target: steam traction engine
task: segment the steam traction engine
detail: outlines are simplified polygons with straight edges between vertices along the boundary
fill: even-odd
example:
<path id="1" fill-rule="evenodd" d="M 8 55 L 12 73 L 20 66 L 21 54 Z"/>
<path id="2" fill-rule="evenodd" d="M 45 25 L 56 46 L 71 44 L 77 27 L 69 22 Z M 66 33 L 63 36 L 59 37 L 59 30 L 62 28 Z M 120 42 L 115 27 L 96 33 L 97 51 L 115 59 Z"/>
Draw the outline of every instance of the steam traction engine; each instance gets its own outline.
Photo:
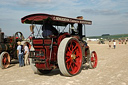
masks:
<path id="1" fill-rule="evenodd" d="M 8 67 L 12 59 L 17 59 L 17 41 L 22 41 L 23 39 L 24 38 L 22 33 L 20 32 L 16 32 L 14 36 L 6 36 L 8 37 L 4 38 L 4 32 L 1 32 L 1 28 L 0 30 L 0 67 L 3 69 Z"/>
<path id="2" fill-rule="evenodd" d="M 64 17 L 53 15 L 45 14 L 39 13 L 41 14 L 34 14 L 28 15 L 24 17 L 21 19 L 22 23 L 31 24 L 30 27 L 30 29 L 32 33 L 32 42 L 34 49 L 34 50 L 30 52 L 31 64 L 31 66 L 34 72 L 37 73 L 48 73 L 52 71 L 53 69 L 58 68 L 59 68 L 62 74 L 66 76 L 73 76 L 79 73 L 80 73 L 81 70 L 83 65 L 84 64 L 88 63 L 89 67 L 92 68 L 96 68 L 97 64 L 97 55 L 95 51 L 93 51 L 90 53 L 89 47 L 84 39 L 83 39 L 85 36 L 84 30 L 85 32 L 85 24 L 90 25 L 92 24 L 92 22 L 88 20 L 86 20 L 80 19 L 83 17 L 78 17 L 78 19 Z M 55 27 L 58 32 L 58 34 L 56 34 L 48 35 L 50 32 L 54 32 L 55 28 L 54 30 Z"/>

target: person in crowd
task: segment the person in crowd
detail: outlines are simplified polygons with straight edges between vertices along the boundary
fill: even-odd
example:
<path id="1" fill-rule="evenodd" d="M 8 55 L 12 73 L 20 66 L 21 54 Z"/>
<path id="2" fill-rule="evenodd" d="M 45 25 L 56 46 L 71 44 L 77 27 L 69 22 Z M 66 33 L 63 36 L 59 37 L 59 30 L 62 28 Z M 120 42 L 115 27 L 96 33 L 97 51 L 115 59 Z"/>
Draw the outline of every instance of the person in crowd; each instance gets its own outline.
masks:
<path id="1" fill-rule="evenodd" d="M 19 60 L 19 67 L 25 66 L 24 65 L 24 60 L 23 59 L 24 55 L 23 50 L 23 46 L 22 46 L 20 41 L 18 41 L 17 44 L 18 44 L 17 49 L 17 53 Z"/>
<path id="2" fill-rule="evenodd" d="M 127 44 L 127 40 L 125 40 L 125 46 Z"/>
<path id="3" fill-rule="evenodd" d="M 25 65 L 29 65 L 29 58 L 28 60 L 29 53 L 29 49 L 26 42 L 25 44 L 24 42 L 24 55 L 25 53 L 24 57 L 24 61 Z"/>
<path id="4" fill-rule="evenodd" d="M 116 41 L 114 39 L 113 44 L 114 50 L 116 47 Z"/>
<path id="5" fill-rule="evenodd" d="M 111 48 L 111 41 L 109 41 L 108 46 L 109 44 L 109 48 Z"/>

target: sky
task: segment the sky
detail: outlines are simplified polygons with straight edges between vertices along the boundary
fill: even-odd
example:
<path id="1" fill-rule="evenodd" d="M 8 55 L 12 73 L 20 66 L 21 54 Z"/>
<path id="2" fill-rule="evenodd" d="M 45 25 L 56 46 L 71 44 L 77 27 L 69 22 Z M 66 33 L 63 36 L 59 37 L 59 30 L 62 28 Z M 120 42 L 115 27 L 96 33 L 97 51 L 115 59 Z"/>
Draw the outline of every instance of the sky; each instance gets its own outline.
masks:
<path id="1" fill-rule="evenodd" d="M 14 32 L 21 31 L 24 35 L 26 37 L 30 35 L 29 26 L 31 25 L 23 24 L 21 22 L 21 18 L 27 15 L 37 13 L 42 13 L 51 14 L 68 17 L 75 18 L 78 16 L 83 16 L 85 20 L 90 20 L 92 21 L 92 25 L 87 25 L 86 28 L 86 35 L 89 36 L 99 36 L 103 34 L 111 34 L 109 35 L 118 34 L 128 34 L 128 0 L 0 0 L 0 27 L 5 34 L 6 35 L 11 36 L 16 33 Z"/>

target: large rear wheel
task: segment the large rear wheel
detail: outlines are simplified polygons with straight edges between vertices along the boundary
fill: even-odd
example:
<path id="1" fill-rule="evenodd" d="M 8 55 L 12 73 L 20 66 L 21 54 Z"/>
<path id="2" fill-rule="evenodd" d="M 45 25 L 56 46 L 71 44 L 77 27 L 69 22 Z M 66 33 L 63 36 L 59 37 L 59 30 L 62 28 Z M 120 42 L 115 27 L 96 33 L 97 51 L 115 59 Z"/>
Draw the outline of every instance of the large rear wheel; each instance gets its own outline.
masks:
<path id="1" fill-rule="evenodd" d="M 73 38 L 69 37 L 71 38 L 66 38 L 62 40 L 60 44 L 58 49 L 58 53 L 57 57 L 58 63 L 59 68 L 62 74 L 66 76 L 73 76 L 77 74 L 81 71 L 82 63 L 82 52 L 81 47 L 79 41 L 75 38 Z"/>
<path id="2" fill-rule="evenodd" d="M 21 40 L 24 40 L 24 36 L 23 36 L 22 32 L 16 32 L 15 35 L 15 39 L 19 38 L 17 39 Z"/>
<path id="3" fill-rule="evenodd" d="M 8 67 L 10 63 L 10 56 L 8 52 L 2 52 L 0 56 L 0 67 L 3 69 L 8 68 Z"/>

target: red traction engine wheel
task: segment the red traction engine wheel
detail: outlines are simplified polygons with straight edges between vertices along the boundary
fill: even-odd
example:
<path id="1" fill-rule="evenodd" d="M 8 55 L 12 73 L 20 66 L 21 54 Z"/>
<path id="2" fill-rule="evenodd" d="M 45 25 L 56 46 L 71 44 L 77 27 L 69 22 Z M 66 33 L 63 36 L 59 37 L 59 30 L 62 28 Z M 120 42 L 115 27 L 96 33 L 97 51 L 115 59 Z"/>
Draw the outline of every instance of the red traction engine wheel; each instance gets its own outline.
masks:
<path id="1" fill-rule="evenodd" d="M 58 53 L 57 57 L 58 63 L 59 68 L 62 74 L 66 76 L 73 76 L 77 74 L 81 71 L 82 63 L 82 51 L 79 41 L 77 39 L 70 37 L 71 38 L 66 38 L 62 40 L 60 44 L 58 49 Z"/>
<path id="2" fill-rule="evenodd" d="M 9 66 L 10 62 L 10 54 L 9 56 L 8 52 L 2 52 L 0 56 L 0 67 L 3 69 L 7 68 Z"/>
<path id="3" fill-rule="evenodd" d="M 95 51 L 92 51 L 90 57 L 90 61 L 89 66 L 91 69 L 96 68 L 98 59 L 97 60 L 97 55 Z"/>

